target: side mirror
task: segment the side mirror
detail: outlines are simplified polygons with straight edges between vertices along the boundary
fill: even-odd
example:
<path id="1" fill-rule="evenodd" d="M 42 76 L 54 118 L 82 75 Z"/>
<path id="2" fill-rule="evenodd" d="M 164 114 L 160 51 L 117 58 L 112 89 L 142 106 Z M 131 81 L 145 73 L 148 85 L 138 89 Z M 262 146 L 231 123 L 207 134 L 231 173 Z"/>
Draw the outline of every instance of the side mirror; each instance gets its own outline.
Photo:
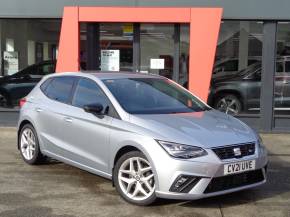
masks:
<path id="1" fill-rule="evenodd" d="M 98 103 L 96 103 L 94 104 L 85 105 L 84 107 L 84 110 L 89 113 L 91 113 L 97 115 L 103 115 L 102 111 L 103 111 L 104 108 L 102 104 Z"/>

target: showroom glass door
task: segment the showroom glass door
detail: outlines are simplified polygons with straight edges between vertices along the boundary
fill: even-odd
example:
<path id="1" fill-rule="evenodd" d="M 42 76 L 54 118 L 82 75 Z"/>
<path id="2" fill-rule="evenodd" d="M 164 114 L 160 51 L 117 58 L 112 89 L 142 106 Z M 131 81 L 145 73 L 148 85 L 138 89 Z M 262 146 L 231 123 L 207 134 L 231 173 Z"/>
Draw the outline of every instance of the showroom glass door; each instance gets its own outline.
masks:
<path id="1" fill-rule="evenodd" d="M 171 79 L 175 76 L 173 74 L 174 52 L 174 24 L 141 24 L 140 27 L 140 73 L 149 73 L 161 75 Z"/>
<path id="2" fill-rule="evenodd" d="M 188 81 L 189 25 L 183 24 L 162 24 L 116 23 L 81 23 L 80 28 L 80 65 L 82 70 L 120 71 L 129 72 L 149 73 L 161 75 L 176 81 L 187 88 Z"/>
<path id="3" fill-rule="evenodd" d="M 277 22 L 276 41 L 276 68 L 274 76 L 274 127 L 277 129 L 284 130 L 289 129 L 290 113 L 290 34 L 290 22 Z"/>

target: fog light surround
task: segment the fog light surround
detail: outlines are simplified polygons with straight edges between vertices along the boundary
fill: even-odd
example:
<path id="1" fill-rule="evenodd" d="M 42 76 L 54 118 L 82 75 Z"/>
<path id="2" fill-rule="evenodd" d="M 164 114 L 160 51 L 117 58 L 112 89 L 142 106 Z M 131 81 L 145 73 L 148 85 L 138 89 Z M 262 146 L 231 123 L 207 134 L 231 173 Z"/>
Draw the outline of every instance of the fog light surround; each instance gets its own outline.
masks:
<path id="1" fill-rule="evenodd" d="M 169 190 L 170 192 L 187 193 L 199 182 L 201 178 L 199 177 L 187 175 L 179 175 L 175 180 L 171 186 Z"/>

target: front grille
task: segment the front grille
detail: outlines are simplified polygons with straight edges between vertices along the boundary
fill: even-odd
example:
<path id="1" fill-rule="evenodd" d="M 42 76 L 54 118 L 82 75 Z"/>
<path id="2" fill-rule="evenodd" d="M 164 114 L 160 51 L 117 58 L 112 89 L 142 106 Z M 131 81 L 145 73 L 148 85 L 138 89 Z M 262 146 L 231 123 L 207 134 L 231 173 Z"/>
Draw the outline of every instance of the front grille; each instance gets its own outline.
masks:
<path id="1" fill-rule="evenodd" d="M 219 147 L 211 149 L 215 152 L 215 153 L 221 160 L 235 158 L 240 158 L 246 156 L 253 155 L 255 152 L 255 144 L 254 142 L 252 143 L 240 144 L 228 146 Z M 240 149 L 240 153 L 235 153 L 234 150 L 239 148 Z"/>
<path id="2" fill-rule="evenodd" d="M 238 174 L 236 174 L 220 177 L 213 178 L 208 186 L 204 192 L 205 193 L 210 193 L 227 190 L 230 189 L 244 186 L 260 182 L 264 180 L 264 176 L 261 168 L 258 170 L 250 171 Z"/>

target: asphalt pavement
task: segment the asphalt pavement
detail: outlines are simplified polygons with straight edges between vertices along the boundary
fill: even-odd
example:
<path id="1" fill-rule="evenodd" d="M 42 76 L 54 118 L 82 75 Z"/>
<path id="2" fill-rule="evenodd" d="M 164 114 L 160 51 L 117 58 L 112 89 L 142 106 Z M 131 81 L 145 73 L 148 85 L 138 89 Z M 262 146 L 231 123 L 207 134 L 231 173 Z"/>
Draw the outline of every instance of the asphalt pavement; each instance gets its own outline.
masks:
<path id="1" fill-rule="evenodd" d="M 18 111 L 14 111 L 4 110 L 0 108 L 0 126 L 9 127 L 14 127 L 16 126 L 18 121 L 19 113 Z"/>
<path id="2" fill-rule="evenodd" d="M 111 181 L 105 179 L 65 164 L 55 161 L 51 161 L 45 164 L 38 166 L 31 166 L 24 163 L 20 156 L 16 147 L 16 128 L 0 127 L 0 217 L 85 217 L 134 216 L 159 217 L 163 216 L 170 217 L 269 217 L 290 217 L 290 135 L 282 134 L 272 134 L 262 135 L 265 143 L 270 153 L 270 158 L 268 173 L 268 181 L 265 185 L 252 189 L 226 195 L 201 200 L 189 201 L 159 200 L 155 205 L 148 207 L 140 207 L 131 205 L 123 201 L 112 186 Z"/>

